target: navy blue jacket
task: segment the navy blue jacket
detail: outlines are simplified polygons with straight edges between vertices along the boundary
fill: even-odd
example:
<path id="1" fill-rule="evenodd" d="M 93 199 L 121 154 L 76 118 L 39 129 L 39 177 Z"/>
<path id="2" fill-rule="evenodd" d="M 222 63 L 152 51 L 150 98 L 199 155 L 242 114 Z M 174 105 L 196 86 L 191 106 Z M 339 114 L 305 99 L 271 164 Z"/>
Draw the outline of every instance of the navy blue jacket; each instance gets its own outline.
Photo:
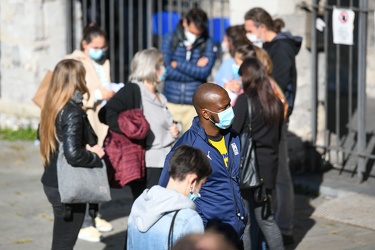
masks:
<path id="1" fill-rule="evenodd" d="M 211 72 L 216 56 L 216 47 L 213 40 L 205 33 L 197 39 L 189 53 L 191 53 L 190 58 L 187 57 L 187 50 L 183 42 L 185 38 L 182 25 L 180 23 L 174 32 L 166 35 L 163 40 L 161 49 L 164 55 L 164 60 L 167 72 L 164 88 L 164 94 L 169 102 L 179 104 L 192 104 L 192 97 L 196 89 L 200 84 L 204 83 Z M 209 62 L 205 67 L 200 67 L 196 65 L 198 60 L 203 56 L 208 58 Z M 175 68 L 171 67 L 171 61 L 177 61 L 177 67 Z"/>
<path id="2" fill-rule="evenodd" d="M 176 143 L 166 158 L 164 167 L 159 181 L 159 185 L 166 187 L 169 179 L 168 166 L 169 159 L 174 150 L 181 145 L 188 145 L 202 150 L 210 160 L 213 173 L 207 179 L 200 191 L 201 197 L 195 201 L 197 211 L 202 218 L 205 227 L 215 226 L 219 230 L 224 232 L 236 245 L 242 239 L 245 226 L 247 222 L 248 213 L 240 193 L 240 189 L 238 183 L 239 177 L 240 155 L 240 140 L 239 135 L 232 130 L 223 130 L 229 158 L 228 169 L 226 167 L 221 153 L 209 143 L 203 127 L 198 124 L 198 117 L 195 117 L 191 127 Z"/>

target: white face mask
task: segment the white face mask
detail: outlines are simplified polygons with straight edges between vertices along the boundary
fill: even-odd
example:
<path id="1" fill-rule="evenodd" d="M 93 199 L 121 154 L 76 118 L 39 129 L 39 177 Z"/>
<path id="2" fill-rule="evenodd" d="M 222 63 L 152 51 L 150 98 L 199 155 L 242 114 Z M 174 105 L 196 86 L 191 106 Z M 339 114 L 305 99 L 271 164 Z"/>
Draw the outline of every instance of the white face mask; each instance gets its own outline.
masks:
<path id="1" fill-rule="evenodd" d="M 228 46 L 227 42 L 223 41 L 222 40 L 221 47 L 221 51 L 224 53 L 229 52 Z"/>
<path id="2" fill-rule="evenodd" d="M 193 45 L 197 38 L 197 36 L 189 31 L 185 28 L 185 32 L 184 32 L 186 39 L 184 42 L 185 47 L 186 46 L 190 46 Z"/>
<path id="3" fill-rule="evenodd" d="M 253 44 L 254 45 L 260 48 L 262 48 L 263 44 L 263 43 L 262 39 L 257 37 L 255 34 L 251 33 L 247 33 L 246 36 Z"/>

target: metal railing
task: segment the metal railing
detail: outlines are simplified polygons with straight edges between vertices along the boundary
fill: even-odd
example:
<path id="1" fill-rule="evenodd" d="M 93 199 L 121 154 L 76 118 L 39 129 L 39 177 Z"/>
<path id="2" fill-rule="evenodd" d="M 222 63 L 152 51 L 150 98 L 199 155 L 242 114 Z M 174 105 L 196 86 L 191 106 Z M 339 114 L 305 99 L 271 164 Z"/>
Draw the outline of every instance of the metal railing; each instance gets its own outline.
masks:
<path id="1" fill-rule="evenodd" d="M 223 18 L 228 10 L 227 5 L 230 0 L 123 0 L 69 0 L 67 6 L 67 19 L 70 29 L 68 33 L 68 53 L 77 48 L 77 41 L 82 36 L 76 28 L 77 16 L 82 15 L 82 26 L 84 27 L 89 23 L 93 22 L 102 27 L 107 33 L 107 40 L 109 49 L 107 55 L 111 63 L 111 78 L 113 82 L 125 82 L 129 73 L 130 63 L 134 54 L 141 49 L 152 47 L 160 47 L 162 39 L 164 33 L 173 31 L 173 25 L 175 16 L 181 18 L 193 7 L 199 7 L 205 10 L 210 20 L 208 25 L 209 27 L 210 35 L 219 32 L 214 30 L 213 17 Z M 224 21 L 220 23 L 220 35 L 224 34 Z M 162 25 L 165 18 L 161 13 L 167 13 L 167 26 Z"/>
<path id="2" fill-rule="evenodd" d="M 371 159 L 375 159 L 374 149 L 367 138 L 368 134 L 366 131 L 366 79 L 367 35 L 369 14 L 375 11 L 368 8 L 368 0 L 348 1 L 333 0 L 328 2 L 323 9 L 323 13 L 319 13 L 318 0 L 314 0 L 311 9 L 311 64 L 312 68 L 311 81 L 311 93 L 312 97 L 311 110 L 311 142 L 313 146 L 324 150 L 323 154 L 328 161 L 332 161 L 331 153 L 335 153 L 335 161 L 344 172 L 345 164 L 353 164 L 355 168 L 351 171 L 356 172 L 359 182 L 365 180 L 370 173 L 372 166 L 367 170 L 366 165 Z M 324 44 L 326 72 L 324 99 L 324 114 L 319 114 L 324 116 L 325 120 L 324 129 L 324 138 L 323 143 L 317 143 L 318 130 L 318 90 L 319 86 L 318 81 L 318 33 L 315 22 L 319 14 L 326 24 L 324 31 Z M 332 11 L 334 7 L 350 9 L 355 12 L 354 33 L 354 45 L 345 45 L 333 44 L 332 40 Z M 315 166 L 315 162 L 311 164 Z"/>

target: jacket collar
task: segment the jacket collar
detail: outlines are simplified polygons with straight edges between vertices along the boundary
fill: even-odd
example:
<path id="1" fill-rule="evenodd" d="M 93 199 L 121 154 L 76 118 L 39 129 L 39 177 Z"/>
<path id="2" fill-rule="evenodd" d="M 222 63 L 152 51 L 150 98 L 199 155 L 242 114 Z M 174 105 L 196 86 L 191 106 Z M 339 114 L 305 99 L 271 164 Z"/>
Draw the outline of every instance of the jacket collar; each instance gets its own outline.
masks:
<path id="1" fill-rule="evenodd" d="M 204 141 L 208 142 L 208 138 L 203 127 L 199 124 L 199 119 L 197 115 L 196 117 L 194 117 L 190 130 L 198 134 Z M 221 130 L 222 135 L 225 137 L 227 143 L 228 142 L 230 141 L 228 139 L 231 134 L 231 128 L 225 130 Z"/>
<path id="2" fill-rule="evenodd" d="M 174 34 L 177 38 L 179 43 L 183 43 L 184 39 L 185 41 L 186 39 L 184 32 L 184 28 L 182 24 L 182 19 L 177 25 L 176 29 L 174 33 Z M 197 47 L 203 43 L 209 38 L 207 29 L 198 37 L 197 38 L 195 42 L 194 42 L 192 46 L 193 48 Z"/>
<path id="3" fill-rule="evenodd" d="M 281 32 L 277 34 L 275 38 L 271 41 L 268 43 L 272 43 L 278 40 L 285 40 L 290 44 L 293 49 L 294 54 L 297 55 L 301 47 L 302 41 L 302 37 L 298 36 L 294 36 L 289 32 Z"/>

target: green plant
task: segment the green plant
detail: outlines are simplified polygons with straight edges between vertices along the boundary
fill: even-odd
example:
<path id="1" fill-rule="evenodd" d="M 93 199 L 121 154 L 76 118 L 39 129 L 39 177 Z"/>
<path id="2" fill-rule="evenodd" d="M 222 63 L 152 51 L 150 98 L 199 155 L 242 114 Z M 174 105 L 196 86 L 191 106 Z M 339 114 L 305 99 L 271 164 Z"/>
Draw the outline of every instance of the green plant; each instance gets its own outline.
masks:
<path id="1" fill-rule="evenodd" d="M 36 130 L 29 128 L 22 128 L 18 130 L 13 130 L 9 128 L 4 128 L 6 129 L 0 129 L 0 140 L 15 141 L 15 140 L 32 141 L 37 139 L 37 134 Z"/>

